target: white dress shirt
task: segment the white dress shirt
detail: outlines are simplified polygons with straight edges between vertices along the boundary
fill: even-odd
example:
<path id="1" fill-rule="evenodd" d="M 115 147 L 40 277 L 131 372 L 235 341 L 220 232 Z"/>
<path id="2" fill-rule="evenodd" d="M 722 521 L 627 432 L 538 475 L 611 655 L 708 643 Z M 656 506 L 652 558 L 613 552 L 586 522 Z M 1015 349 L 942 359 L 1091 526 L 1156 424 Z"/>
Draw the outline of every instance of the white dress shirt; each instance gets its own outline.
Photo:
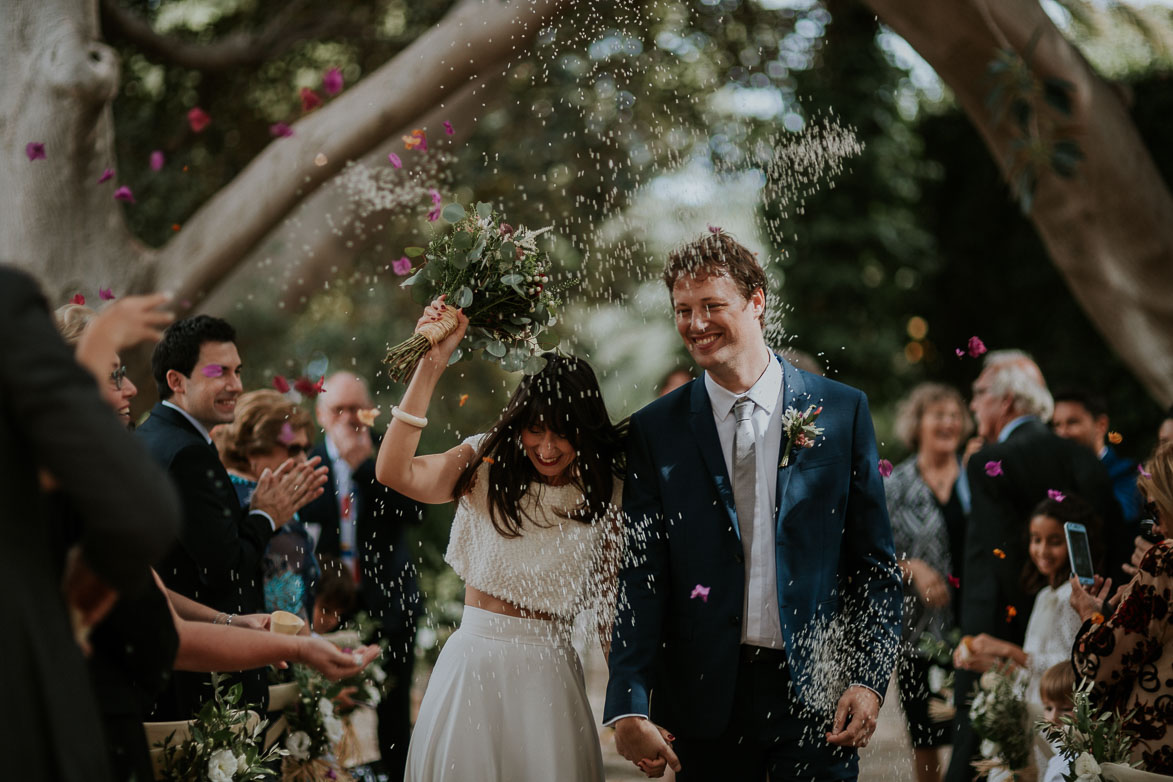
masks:
<path id="1" fill-rule="evenodd" d="M 757 497 L 753 525 L 752 548 L 746 563 L 745 609 L 742 619 L 742 643 L 774 649 L 783 649 L 783 641 L 778 602 L 775 536 L 777 509 L 775 504 L 782 432 L 781 422 L 783 386 L 783 372 L 780 364 L 763 344 L 762 350 L 768 362 L 763 374 L 745 394 L 736 394 L 722 387 L 706 372 L 704 377 L 728 474 L 732 480 L 734 436 L 738 424 L 732 408 L 738 398 L 745 396 L 755 403 L 751 419 L 755 435 L 756 481 Z"/>

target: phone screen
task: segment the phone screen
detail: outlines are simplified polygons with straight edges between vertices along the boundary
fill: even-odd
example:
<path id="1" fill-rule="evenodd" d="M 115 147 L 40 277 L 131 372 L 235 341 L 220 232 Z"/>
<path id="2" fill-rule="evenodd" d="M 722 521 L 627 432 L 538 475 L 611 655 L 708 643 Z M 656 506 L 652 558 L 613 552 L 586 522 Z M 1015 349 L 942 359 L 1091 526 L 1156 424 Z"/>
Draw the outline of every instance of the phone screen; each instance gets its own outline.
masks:
<path id="1" fill-rule="evenodd" d="M 1094 571 L 1086 529 L 1082 525 L 1068 522 L 1065 526 L 1069 558 L 1072 570 L 1082 584 L 1094 584 Z"/>

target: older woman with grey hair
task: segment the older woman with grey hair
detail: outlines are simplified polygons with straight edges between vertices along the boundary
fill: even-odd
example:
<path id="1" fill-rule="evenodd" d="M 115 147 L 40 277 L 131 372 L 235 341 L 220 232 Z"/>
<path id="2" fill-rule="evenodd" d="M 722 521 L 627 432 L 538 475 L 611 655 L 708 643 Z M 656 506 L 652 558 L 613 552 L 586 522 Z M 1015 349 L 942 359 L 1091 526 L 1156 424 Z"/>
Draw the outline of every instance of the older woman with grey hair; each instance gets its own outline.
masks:
<path id="1" fill-rule="evenodd" d="M 948 722 L 934 722 L 929 713 L 929 663 L 917 651 L 918 641 L 926 632 L 940 639 L 954 624 L 957 613 L 956 599 L 964 548 L 968 493 L 964 470 L 958 455 L 962 443 L 974 428 L 961 395 L 957 390 L 938 383 L 922 383 L 899 404 L 896 423 L 897 436 L 914 453 L 896 467 L 884 484 L 896 551 L 905 586 L 903 642 L 897 673 L 901 702 L 908 721 L 918 782 L 937 782 L 940 778 L 938 748 L 951 742 Z"/>

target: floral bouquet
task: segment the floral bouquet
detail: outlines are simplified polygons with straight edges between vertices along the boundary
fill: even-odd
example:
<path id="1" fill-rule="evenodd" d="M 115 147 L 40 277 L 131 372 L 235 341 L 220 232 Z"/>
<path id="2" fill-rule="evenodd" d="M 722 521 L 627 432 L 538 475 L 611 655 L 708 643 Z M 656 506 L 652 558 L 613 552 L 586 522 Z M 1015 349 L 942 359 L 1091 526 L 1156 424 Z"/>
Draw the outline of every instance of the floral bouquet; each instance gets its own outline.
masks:
<path id="1" fill-rule="evenodd" d="M 343 782 L 350 779 L 338 764 L 335 751 L 344 734 L 343 720 L 335 714 L 334 698 L 341 692 L 342 685 L 331 683 L 311 668 L 299 665 L 295 669 L 295 678 L 299 689 L 298 700 L 284 712 L 288 727 L 284 744 L 286 752 L 282 767 L 282 778 L 288 782 L 324 782 L 328 780 L 339 780 Z"/>
<path id="2" fill-rule="evenodd" d="M 1065 782 L 1100 782 L 1103 778 L 1100 764 L 1114 763 L 1132 767 L 1129 759 L 1134 738 L 1124 730 L 1123 724 L 1132 714 L 1123 717 L 1117 712 L 1102 712 L 1097 716 L 1090 704 L 1091 680 L 1077 687 L 1072 695 L 1073 713 L 1060 718 L 1060 725 L 1041 721 L 1035 725 L 1069 762 Z"/>
<path id="3" fill-rule="evenodd" d="M 1025 698 L 1028 675 L 1025 670 L 1007 664 L 992 668 L 983 674 L 975 688 L 969 715 L 976 734 L 982 739 L 979 750 L 982 759 L 972 762 L 980 777 L 987 776 L 996 769 L 1001 769 L 1012 779 L 1028 782 L 1036 777 L 1037 771 L 1031 764 L 1032 735 L 1027 723 L 1027 709 Z"/>
<path id="4" fill-rule="evenodd" d="M 426 248 L 410 247 L 404 250 L 409 257 L 424 256 L 424 264 L 402 285 L 411 288 L 414 301 L 424 305 L 443 294 L 451 307 L 462 309 L 471 322 L 463 345 L 453 354 L 451 362 L 458 360 L 468 351 L 483 350 L 484 355 L 500 363 L 506 371 L 539 372 L 545 365 L 539 354 L 558 345 L 558 336 L 547 330 L 556 323 L 556 308 L 561 305 L 560 293 L 568 284 L 550 284 L 550 263 L 547 254 L 537 249 L 536 238 L 548 228 L 532 231 L 502 223 L 489 204 L 481 202 L 470 215 L 458 202 L 446 205 L 440 215 L 454 225 L 453 230 L 434 238 Z M 458 325 L 457 314 L 450 308 L 438 322 L 421 324 L 411 338 L 390 349 L 385 359 L 391 379 L 406 383 L 426 351 L 452 333 Z"/>
<path id="5" fill-rule="evenodd" d="M 954 700 L 954 671 L 952 665 L 953 651 L 960 639 L 960 629 L 953 628 L 941 639 L 929 632 L 923 633 L 919 638 L 917 653 L 929 663 L 928 678 L 929 698 L 927 707 L 930 718 L 935 722 L 949 722 L 954 718 L 956 711 Z"/>
<path id="6" fill-rule="evenodd" d="M 243 692 L 240 684 L 233 685 L 226 694 L 222 694 L 218 675 L 213 674 L 214 697 L 205 703 L 193 723 L 188 737 L 173 743 L 174 735 L 166 737 L 162 745 L 162 759 L 159 779 L 175 782 L 243 782 L 276 776 L 270 765 L 283 753 L 275 747 L 262 751 L 267 720 L 251 721 L 256 716 L 236 706 Z"/>

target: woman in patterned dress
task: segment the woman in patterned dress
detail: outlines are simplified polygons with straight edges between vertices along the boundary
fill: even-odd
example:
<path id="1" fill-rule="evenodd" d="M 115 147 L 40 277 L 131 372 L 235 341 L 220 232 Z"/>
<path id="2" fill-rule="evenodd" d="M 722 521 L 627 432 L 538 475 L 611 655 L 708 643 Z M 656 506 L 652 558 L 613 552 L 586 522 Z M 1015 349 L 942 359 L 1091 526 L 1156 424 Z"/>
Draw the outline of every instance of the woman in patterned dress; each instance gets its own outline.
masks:
<path id="1" fill-rule="evenodd" d="M 1144 770 L 1173 776 L 1173 540 L 1167 539 L 1147 550 L 1133 579 L 1106 604 L 1101 604 L 1111 585 L 1097 582 L 1088 593 L 1073 579 L 1072 603 L 1085 621 L 1076 639 L 1071 660 L 1078 675 L 1093 680 L 1093 702 L 1104 710 L 1115 710 L 1124 715 L 1134 712 L 1123 725 L 1135 738 L 1131 760 L 1143 763 Z M 1138 487 L 1147 500 L 1146 509 L 1155 516 L 1158 531 L 1167 536 L 1173 528 L 1173 441 L 1160 444 L 1138 480 Z M 1104 617 L 1114 607 L 1106 621 Z"/>

